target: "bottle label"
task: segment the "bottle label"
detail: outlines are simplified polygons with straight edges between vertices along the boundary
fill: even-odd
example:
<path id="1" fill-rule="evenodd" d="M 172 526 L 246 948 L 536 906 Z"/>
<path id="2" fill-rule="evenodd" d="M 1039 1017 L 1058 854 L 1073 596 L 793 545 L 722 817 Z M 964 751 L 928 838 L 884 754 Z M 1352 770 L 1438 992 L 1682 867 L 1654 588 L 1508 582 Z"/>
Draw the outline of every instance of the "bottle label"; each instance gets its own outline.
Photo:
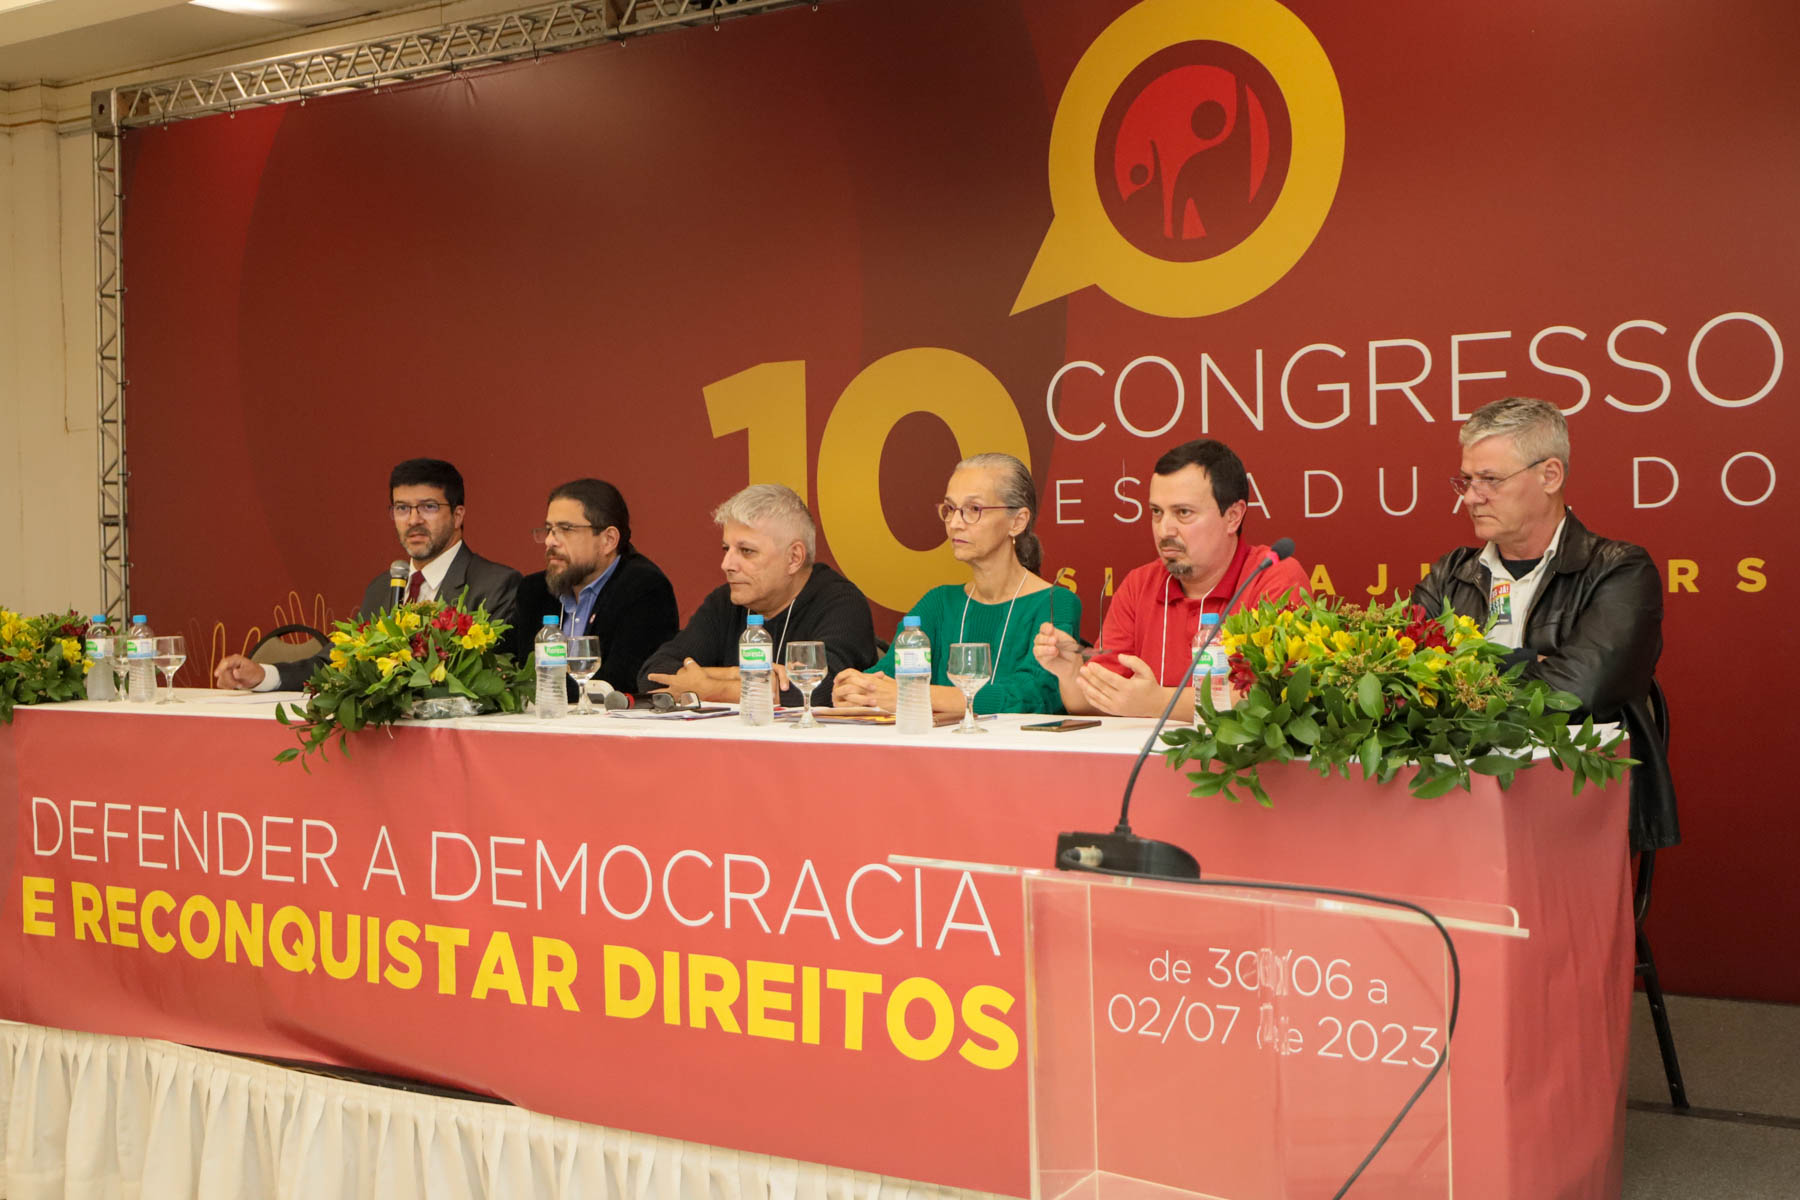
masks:
<path id="1" fill-rule="evenodd" d="M 537 658 L 539 666 L 566 666 L 568 652 L 567 643 L 559 639 L 542 642 L 537 645 Z"/>
<path id="2" fill-rule="evenodd" d="M 739 645 L 739 671 L 749 671 L 762 672 L 770 669 L 770 652 L 767 646 L 757 644 Z"/>
<path id="3" fill-rule="evenodd" d="M 85 640 L 84 652 L 87 658 L 96 662 L 111 655 L 111 639 L 103 637 L 90 637 Z"/>
<path id="4" fill-rule="evenodd" d="M 928 647 L 913 647 L 903 649 L 895 648 L 895 669 L 896 675 L 930 674 L 930 652 Z"/>
<path id="5" fill-rule="evenodd" d="M 131 659 L 149 659 L 154 657 L 154 640 L 150 638 L 142 638 L 135 637 L 126 639 L 126 656 Z"/>

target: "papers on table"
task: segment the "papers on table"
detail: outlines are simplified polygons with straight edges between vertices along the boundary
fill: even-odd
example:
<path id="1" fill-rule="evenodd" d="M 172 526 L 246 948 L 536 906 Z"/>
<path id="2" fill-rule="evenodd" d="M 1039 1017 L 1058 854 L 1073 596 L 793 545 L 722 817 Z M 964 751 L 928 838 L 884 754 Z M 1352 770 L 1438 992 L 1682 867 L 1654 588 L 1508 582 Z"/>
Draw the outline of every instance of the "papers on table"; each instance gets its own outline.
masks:
<path id="1" fill-rule="evenodd" d="M 609 715 L 614 717 L 639 720 L 692 721 L 735 715 L 738 710 L 730 706 L 708 706 L 700 709 L 678 709 L 661 712 L 648 708 L 639 708 L 612 710 Z"/>
<path id="2" fill-rule="evenodd" d="M 895 714 L 878 708 L 856 707 L 814 707 L 814 718 L 822 725 L 833 724 L 876 726 L 893 726 L 896 722 Z M 798 721 L 804 709 L 796 707 L 782 707 L 775 710 L 776 721 Z M 934 725 L 940 727 L 961 723 L 961 714 L 934 714 Z M 992 721 L 996 714 L 977 715 L 976 721 Z"/>

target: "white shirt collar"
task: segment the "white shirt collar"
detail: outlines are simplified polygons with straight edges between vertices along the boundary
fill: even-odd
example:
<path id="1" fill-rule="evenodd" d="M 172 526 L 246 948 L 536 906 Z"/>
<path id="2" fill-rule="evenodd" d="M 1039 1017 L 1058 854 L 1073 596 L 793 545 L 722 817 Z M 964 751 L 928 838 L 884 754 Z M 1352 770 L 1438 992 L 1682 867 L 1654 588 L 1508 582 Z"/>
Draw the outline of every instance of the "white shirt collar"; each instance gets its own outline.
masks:
<path id="1" fill-rule="evenodd" d="M 423 568 L 419 568 L 424 576 L 424 587 L 430 589 L 433 599 L 454 600 L 456 597 L 444 597 L 440 595 L 443 581 L 451 566 L 463 549 L 464 543 L 460 537 L 456 543 Z"/>

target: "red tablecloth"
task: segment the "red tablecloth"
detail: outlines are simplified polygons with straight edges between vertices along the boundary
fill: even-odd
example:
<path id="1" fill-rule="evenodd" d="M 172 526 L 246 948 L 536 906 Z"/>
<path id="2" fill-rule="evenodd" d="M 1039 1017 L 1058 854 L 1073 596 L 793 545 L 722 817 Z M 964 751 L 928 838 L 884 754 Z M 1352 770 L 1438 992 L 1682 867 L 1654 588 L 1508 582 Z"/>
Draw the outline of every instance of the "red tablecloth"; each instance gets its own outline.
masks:
<path id="1" fill-rule="evenodd" d="M 1059 829 L 1111 827 L 1139 722 L 1116 722 L 1089 741 L 1021 732 L 1009 717 L 976 745 L 939 736 L 911 745 L 885 730 L 745 731 L 725 721 L 659 727 L 616 721 L 403 728 L 354 740 L 351 757 L 302 770 L 270 761 L 290 736 L 268 719 L 75 705 L 28 711 L 0 733 L 0 851 L 11 865 L 0 944 L 0 1017 L 356 1067 L 441 1081 L 584 1121 L 948 1185 L 1022 1195 L 1030 1193 L 1021 909 L 1016 884 L 887 866 L 893 853 L 1047 867 Z M 1195 851 L 1207 872 L 1513 905 L 1529 938 L 1458 937 L 1465 988 L 1450 1077 L 1457 1196 L 1615 1195 L 1619 1187 L 1631 950 L 1623 787 L 1571 797 L 1568 776 L 1546 768 L 1433 801 L 1289 768 L 1264 773 L 1274 809 L 1189 798 L 1183 780 L 1152 762 L 1139 786 L 1134 825 Z"/>

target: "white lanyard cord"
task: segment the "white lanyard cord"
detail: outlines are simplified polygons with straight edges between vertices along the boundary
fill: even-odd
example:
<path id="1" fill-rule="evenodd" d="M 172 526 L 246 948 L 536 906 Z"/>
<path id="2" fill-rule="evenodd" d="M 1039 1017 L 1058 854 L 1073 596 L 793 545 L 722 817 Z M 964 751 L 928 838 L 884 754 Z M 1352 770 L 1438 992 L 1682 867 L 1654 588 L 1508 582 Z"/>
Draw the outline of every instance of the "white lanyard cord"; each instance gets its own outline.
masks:
<path id="1" fill-rule="evenodd" d="M 1022 576 L 1008 605 L 999 644 L 993 648 L 993 665 L 995 672 L 999 670 L 1001 655 L 1006 635 L 1010 625 L 1010 617 L 1014 606 L 1029 573 Z M 965 607 L 959 627 L 959 643 L 963 641 L 966 630 L 966 618 L 973 595 L 969 592 L 965 592 Z"/>
<path id="2" fill-rule="evenodd" d="M 1167 590 L 1175 577 L 1165 574 L 1165 585 L 1163 597 L 1163 614 L 1161 648 L 1159 652 L 1158 677 L 1159 684 L 1166 670 L 1167 624 L 1170 605 Z M 1201 615 L 1204 616 L 1204 605 L 1218 590 L 1217 583 L 1201 600 L 1202 606 Z M 1176 687 L 1185 686 L 1189 677 L 1185 677 Z M 1222 621 L 1225 614 L 1221 614 Z M 1225 582 L 1221 578 L 1220 583 Z"/>

